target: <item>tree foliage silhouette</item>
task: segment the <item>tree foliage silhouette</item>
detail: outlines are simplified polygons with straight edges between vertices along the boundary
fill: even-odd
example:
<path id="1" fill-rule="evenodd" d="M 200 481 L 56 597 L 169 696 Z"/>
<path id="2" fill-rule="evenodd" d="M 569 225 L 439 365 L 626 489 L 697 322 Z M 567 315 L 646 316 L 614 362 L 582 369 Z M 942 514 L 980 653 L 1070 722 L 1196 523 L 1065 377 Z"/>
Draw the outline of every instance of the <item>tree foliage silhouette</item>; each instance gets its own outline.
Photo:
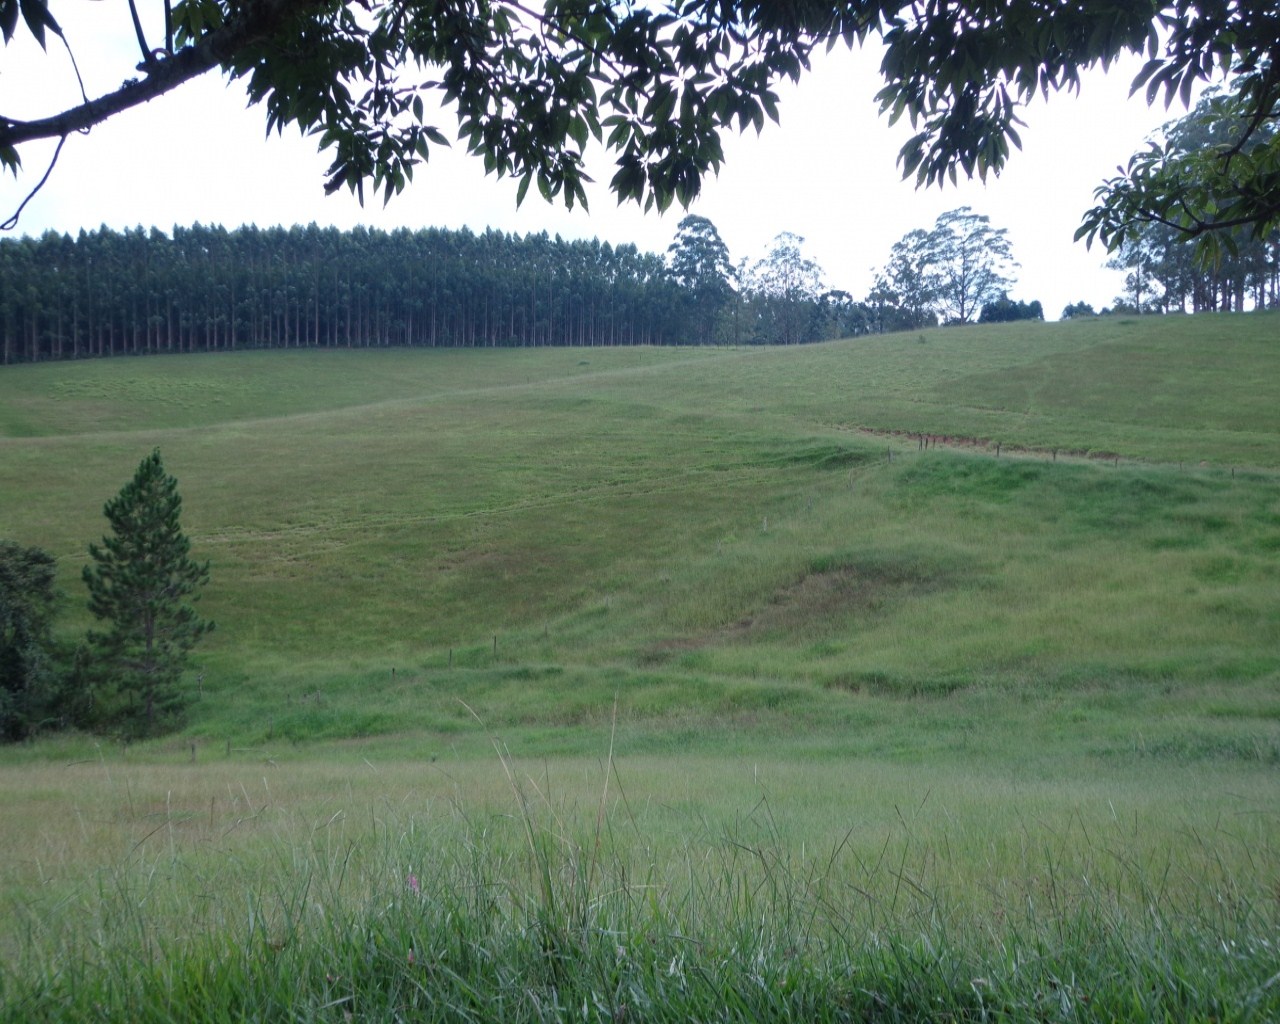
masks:
<path id="1" fill-rule="evenodd" d="M 0 741 L 23 740 L 39 729 L 46 717 L 53 713 L 54 692 L 57 682 L 52 625 L 56 603 L 54 584 L 56 563 L 53 557 L 41 549 L 0 540 Z"/>
<path id="2" fill-rule="evenodd" d="M 438 123 L 454 120 L 458 137 L 490 173 L 518 178 L 520 200 L 534 183 L 543 198 L 585 203 L 585 152 L 593 139 L 616 157 L 611 187 L 619 198 L 664 208 L 675 200 L 687 205 L 724 160 L 721 134 L 779 119 L 777 83 L 799 78 L 822 49 L 879 38 L 883 45 L 881 107 L 893 121 L 906 117 L 915 129 L 898 158 L 904 174 L 924 184 L 1000 171 L 1019 142 L 1019 106 L 1037 95 L 1079 88 L 1081 70 L 1132 53 L 1148 58 L 1135 84 L 1151 103 L 1158 97 L 1188 101 L 1195 85 L 1219 74 L 1232 80 L 1245 106 L 1237 141 L 1241 146 L 1280 114 L 1280 76 L 1273 61 L 1280 38 L 1280 17 L 1273 3 L 1233 0 L 1111 0 L 918 3 L 913 0 L 661 0 L 640 4 L 575 0 L 402 3 L 397 0 L 176 0 L 149 29 L 132 0 L 128 5 L 138 49 L 121 55 L 119 86 L 61 107 L 47 74 L 15 86 L 53 107 L 46 115 L 23 120 L 0 114 L 0 167 L 18 168 L 20 147 L 39 139 L 64 141 L 215 68 L 246 83 L 250 102 L 265 107 L 268 131 L 295 124 L 331 155 L 325 188 L 399 193 L 434 146 L 450 144 Z M 1232 161 L 1230 220 L 1266 228 L 1280 215 L 1274 178 L 1280 148 L 1271 143 L 1261 157 Z M 46 0 L 0 0 L 0 29 L 6 42 L 14 37 L 20 18 L 42 47 L 51 34 L 72 45 Z M 1085 230 L 1112 245 L 1126 229 L 1123 218 L 1116 226 L 1090 221 Z"/>

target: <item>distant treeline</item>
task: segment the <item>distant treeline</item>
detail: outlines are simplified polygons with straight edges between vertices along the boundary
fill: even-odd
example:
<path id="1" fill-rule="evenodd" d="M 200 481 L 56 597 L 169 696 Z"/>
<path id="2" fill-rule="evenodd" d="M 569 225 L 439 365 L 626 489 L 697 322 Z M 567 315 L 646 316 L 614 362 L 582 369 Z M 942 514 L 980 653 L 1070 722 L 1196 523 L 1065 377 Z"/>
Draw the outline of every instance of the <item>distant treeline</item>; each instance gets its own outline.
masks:
<path id="1" fill-rule="evenodd" d="M 334 229 L 316 227 L 226 229 L 198 225 L 174 228 L 171 236 L 154 229 L 82 231 L 77 238 L 56 234 L 0 241 L 0 363 L 145 353 L 206 351 L 272 347 L 590 345 L 675 344 L 690 340 L 691 307 L 686 290 L 673 280 L 662 257 L 624 245 L 487 231 Z"/>

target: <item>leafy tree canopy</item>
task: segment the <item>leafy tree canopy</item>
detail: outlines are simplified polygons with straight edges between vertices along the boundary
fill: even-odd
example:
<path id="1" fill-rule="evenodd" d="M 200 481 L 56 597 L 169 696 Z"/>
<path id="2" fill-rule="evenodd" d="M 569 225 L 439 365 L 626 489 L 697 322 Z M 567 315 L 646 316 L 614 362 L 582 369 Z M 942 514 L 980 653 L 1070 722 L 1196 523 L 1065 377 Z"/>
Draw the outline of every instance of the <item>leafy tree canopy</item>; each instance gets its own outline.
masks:
<path id="1" fill-rule="evenodd" d="M 1280 95 L 1272 95 L 1266 108 L 1258 107 L 1258 76 L 1280 81 L 1280 64 L 1266 62 L 1261 70 L 1237 78 L 1231 91 L 1209 89 L 1189 114 L 1164 126 L 1162 141 L 1154 141 L 1131 158 L 1121 174 L 1107 181 L 1097 191 L 1098 205 L 1088 212 L 1076 237 L 1097 238 L 1119 254 L 1126 264 L 1149 241 L 1153 227 L 1179 239 L 1198 238 L 1197 253 L 1202 264 L 1211 265 L 1276 236 L 1280 221 Z M 1280 36 L 1273 45 L 1280 50 Z"/>
<path id="2" fill-rule="evenodd" d="M 938 316 L 948 323 L 971 323 L 986 304 L 997 302 L 1011 285 L 1015 263 L 1005 229 L 992 227 L 988 218 L 965 206 L 940 214 L 931 230 L 914 229 L 893 246 L 887 266 L 878 276 L 874 296 L 897 307 L 896 328 L 905 328 L 935 324 Z"/>
<path id="3" fill-rule="evenodd" d="M 935 310 L 941 285 L 934 261 L 934 249 L 930 232 L 920 229 L 914 229 L 893 245 L 887 265 L 878 275 L 873 293 L 873 298 L 895 308 L 894 327 L 905 329 L 937 325 L 937 316 Z"/>
<path id="4" fill-rule="evenodd" d="M 1092 317 L 1097 315 L 1092 305 L 1084 301 L 1080 301 L 1075 303 L 1071 303 L 1064 307 L 1061 317 L 1062 321 L 1081 317 Z"/>
<path id="5" fill-rule="evenodd" d="M 672 277 L 687 292 L 692 308 L 692 319 L 699 343 L 714 340 L 716 324 L 725 308 L 733 301 L 732 275 L 733 269 L 728 249 L 715 226 L 709 219 L 695 215 L 687 215 L 680 222 L 675 239 L 668 249 L 667 260 Z"/>
<path id="6" fill-rule="evenodd" d="M 996 300 L 1012 283 L 1012 273 L 1016 266 L 1005 229 L 992 228 L 988 217 L 974 212 L 967 206 L 941 214 L 929 236 L 930 255 L 938 284 L 937 291 L 938 307 L 945 320 L 952 323 L 970 323 L 986 303 Z"/>
<path id="7" fill-rule="evenodd" d="M 1254 119 L 1248 112 L 1249 104 L 1242 78 L 1234 90 L 1208 89 L 1190 113 L 1163 126 L 1160 140 L 1135 156 L 1121 174 L 1098 190 L 1100 205 L 1089 212 L 1079 234 L 1097 233 L 1115 253 L 1108 266 L 1125 272 L 1125 293 L 1116 304 L 1137 312 L 1223 310 L 1280 308 L 1280 225 L 1266 208 L 1280 209 L 1280 133 L 1274 120 Z M 1199 240 L 1193 248 L 1183 244 L 1188 235 Z"/>
<path id="8" fill-rule="evenodd" d="M 687 215 L 679 223 L 676 236 L 668 250 L 668 264 L 675 280 L 684 287 L 700 291 L 723 293 L 729 291 L 733 269 L 728 250 L 713 222 L 702 216 Z"/>
<path id="9" fill-rule="evenodd" d="M 983 306 L 979 319 L 979 323 L 1000 323 L 1030 320 L 1044 320 L 1042 304 L 1036 299 L 1029 302 L 1010 299 L 1005 293 Z"/>
<path id="10" fill-rule="evenodd" d="M 903 172 L 923 183 L 1000 170 L 1018 141 L 1017 105 L 1036 94 L 1077 86 L 1081 69 L 1131 51 L 1149 57 L 1138 82 L 1149 98 L 1189 97 L 1194 84 L 1217 73 L 1235 76 L 1248 129 L 1276 119 L 1280 80 L 1271 65 L 1280 35 L 1280 11 L 1258 0 L 1146 0 L 1142 2 L 1025 0 L 921 4 L 904 0 L 743 0 L 671 0 L 642 4 L 549 0 L 537 6 L 503 0 L 443 0 L 405 5 L 397 0 L 182 0 L 166 5 L 163 39 L 145 36 L 135 0 L 128 2 L 139 45 L 118 89 L 26 122 L 0 115 L 0 163 L 16 170 L 21 145 L 35 139 L 64 139 L 215 68 L 246 81 L 251 101 L 265 106 L 269 129 L 296 123 L 332 155 L 326 188 L 363 190 L 367 182 L 388 197 L 401 190 L 433 145 L 446 144 L 431 97 L 452 108 L 460 137 L 491 173 L 518 176 L 521 200 L 534 182 L 543 197 L 585 202 L 583 153 L 593 137 L 617 156 L 611 187 L 620 198 L 663 207 L 695 197 L 705 174 L 723 162 L 720 132 L 777 119 L 777 81 L 799 78 L 816 48 L 878 36 L 884 42 L 882 107 L 894 121 L 906 115 L 917 130 L 900 155 Z M 59 25 L 45 0 L 0 0 L 0 31 L 11 40 L 21 21 L 42 45 L 54 34 L 77 46 L 73 24 Z M 1278 205 L 1265 197 L 1241 206 L 1238 216 L 1273 222 Z M 1249 194 L 1275 164 L 1269 160 L 1231 186 Z M 1094 232 L 1110 245 L 1124 230 L 1123 224 Z"/>
<path id="11" fill-rule="evenodd" d="M 782 232 L 773 239 L 766 254 L 753 265 L 747 275 L 747 281 L 752 291 L 777 299 L 788 300 L 815 300 L 823 291 L 823 272 L 821 267 L 803 253 L 804 238 L 791 232 Z"/>
<path id="12" fill-rule="evenodd" d="M 790 232 L 782 232 L 774 238 L 765 256 L 755 262 L 743 275 L 743 284 L 754 299 L 759 319 L 760 338 L 771 343 L 794 344 L 813 339 L 814 317 L 820 315 L 821 297 L 825 290 L 824 275 L 821 267 L 803 253 L 804 238 Z"/>

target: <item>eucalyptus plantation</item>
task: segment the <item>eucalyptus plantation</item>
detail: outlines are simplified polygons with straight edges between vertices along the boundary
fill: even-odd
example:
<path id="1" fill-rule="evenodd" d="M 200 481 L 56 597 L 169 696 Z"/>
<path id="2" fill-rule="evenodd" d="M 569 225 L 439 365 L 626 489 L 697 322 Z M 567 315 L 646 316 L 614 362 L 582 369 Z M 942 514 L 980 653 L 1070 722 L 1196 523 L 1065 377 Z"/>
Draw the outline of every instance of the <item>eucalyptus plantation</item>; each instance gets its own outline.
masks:
<path id="1" fill-rule="evenodd" d="M 89 610 L 109 628 L 89 634 L 93 676 L 107 705 L 105 717 L 114 718 L 131 733 L 153 734 L 179 719 L 187 701 L 179 686 L 191 649 L 214 624 L 199 617 L 190 603 L 209 580 L 209 563 L 200 564 L 188 558 L 190 545 L 180 526 L 181 501 L 175 478 L 165 473 L 158 448 L 141 462 L 132 480 L 103 509 L 113 531 L 98 545 L 90 543 L 89 552 L 94 564 L 83 569 L 83 579 L 89 590 Z"/>

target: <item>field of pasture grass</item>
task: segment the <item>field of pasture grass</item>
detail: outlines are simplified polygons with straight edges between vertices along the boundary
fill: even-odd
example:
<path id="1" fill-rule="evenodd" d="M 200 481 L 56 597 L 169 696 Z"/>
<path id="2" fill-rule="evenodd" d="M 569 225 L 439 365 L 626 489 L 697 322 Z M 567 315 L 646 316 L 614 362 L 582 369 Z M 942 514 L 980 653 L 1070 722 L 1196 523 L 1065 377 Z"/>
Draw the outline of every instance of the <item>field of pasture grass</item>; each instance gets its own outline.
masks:
<path id="1" fill-rule="evenodd" d="M 1280 325 L 1274 313 L 948 329 L 790 349 L 627 349 L 288 351 L 45 364 L 0 368 L 0 535 L 58 556 L 69 636 L 88 625 L 79 574 L 109 499 L 154 446 L 179 481 L 193 554 L 214 564 L 202 611 L 217 621 L 190 682 L 199 692 L 184 733 L 127 748 L 98 737 L 59 737 L 0 754 L 0 1019 L 415 1020 L 1271 1020 L 1280 1013 Z"/>

